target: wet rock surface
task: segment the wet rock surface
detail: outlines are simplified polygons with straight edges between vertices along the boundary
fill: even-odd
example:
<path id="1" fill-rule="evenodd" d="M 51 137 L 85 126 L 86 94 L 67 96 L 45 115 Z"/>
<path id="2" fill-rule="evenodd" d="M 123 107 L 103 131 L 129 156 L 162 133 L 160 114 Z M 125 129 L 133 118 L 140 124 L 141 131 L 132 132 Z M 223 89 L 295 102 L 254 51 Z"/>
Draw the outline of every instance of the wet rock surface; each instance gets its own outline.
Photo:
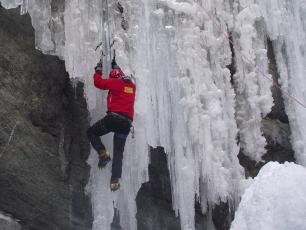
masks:
<path id="1" fill-rule="evenodd" d="M 31 25 L 31 21 L 29 15 L 19 16 L 19 9 L 7 10 L 0 7 L 0 128 L 0 210 L 19 220 L 23 229 L 66 230 L 80 230 L 91 229 L 92 219 L 90 202 L 84 191 L 89 175 L 89 167 L 86 162 L 89 152 L 89 144 L 86 137 L 86 130 L 88 126 L 88 114 L 85 100 L 83 96 L 83 87 L 81 83 L 75 83 L 73 88 L 65 69 L 64 63 L 54 56 L 44 55 L 34 48 L 34 31 Z"/>

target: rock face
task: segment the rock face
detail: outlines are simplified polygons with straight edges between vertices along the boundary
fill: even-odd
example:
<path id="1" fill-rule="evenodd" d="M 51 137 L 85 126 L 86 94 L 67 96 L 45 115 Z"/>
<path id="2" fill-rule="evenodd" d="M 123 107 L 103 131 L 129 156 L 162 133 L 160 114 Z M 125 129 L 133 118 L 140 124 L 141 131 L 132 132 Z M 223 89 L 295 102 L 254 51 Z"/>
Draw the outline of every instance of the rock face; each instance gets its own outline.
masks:
<path id="1" fill-rule="evenodd" d="M 92 219 L 90 202 L 84 191 L 89 175 L 89 166 L 85 163 L 89 153 L 89 145 L 86 135 L 86 130 L 88 126 L 88 114 L 85 100 L 83 96 L 83 87 L 81 83 L 75 83 L 74 89 L 65 70 L 64 63 L 54 56 L 47 56 L 36 50 L 34 46 L 34 34 L 29 15 L 19 16 L 19 9 L 13 10 L 5 10 L 0 6 L 0 157 L 0 211 L 9 214 L 15 219 L 19 220 L 23 229 L 40 230 L 80 230 L 91 229 Z"/>

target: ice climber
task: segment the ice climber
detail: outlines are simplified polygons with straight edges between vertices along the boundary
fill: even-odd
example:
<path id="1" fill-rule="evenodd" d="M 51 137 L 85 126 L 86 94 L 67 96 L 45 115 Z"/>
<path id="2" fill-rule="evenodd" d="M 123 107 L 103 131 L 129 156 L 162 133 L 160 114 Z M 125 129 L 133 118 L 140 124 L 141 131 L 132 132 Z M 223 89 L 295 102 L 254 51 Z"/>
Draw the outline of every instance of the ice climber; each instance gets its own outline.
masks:
<path id="1" fill-rule="evenodd" d="M 98 153 L 99 157 L 98 167 L 103 168 L 111 160 L 110 155 L 101 141 L 100 137 L 111 132 L 114 132 L 113 143 L 113 150 L 112 173 L 110 183 L 110 188 L 113 192 L 120 188 L 119 179 L 121 178 L 124 147 L 132 125 L 134 110 L 135 92 L 136 88 L 130 77 L 125 75 L 117 64 L 115 58 L 111 62 L 112 68 L 108 79 L 104 79 L 102 73 L 102 64 L 100 61 L 95 68 L 95 72 L 93 78 L 95 87 L 102 90 L 108 90 L 107 103 L 107 113 L 105 117 L 98 121 L 88 129 L 87 134 L 90 141 L 93 147 Z"/>

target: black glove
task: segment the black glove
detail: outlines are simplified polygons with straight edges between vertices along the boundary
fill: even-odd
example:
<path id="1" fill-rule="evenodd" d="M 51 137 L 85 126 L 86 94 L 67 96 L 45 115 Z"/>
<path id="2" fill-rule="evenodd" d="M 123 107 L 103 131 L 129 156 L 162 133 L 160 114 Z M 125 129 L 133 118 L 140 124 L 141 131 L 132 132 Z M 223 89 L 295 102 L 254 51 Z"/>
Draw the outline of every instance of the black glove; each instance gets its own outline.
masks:
<path id="1" fill-rule="evenodd" d="M 114 69 L 120 68 L 116 62 L 115 58 L 114 60 L 113 58 L 111 65 L 113 70 Z"/>
<path id="2" fill-rule="evenodd" d="M 99 167 L 101 169 L 107 165 L 107 164 L 111 159 L 109 155 L 107 156 L 99 156 L 98 168 Z"/>
<path id="3" fill-rule="evenodd" d="M 101 169 L 106 165 L 105 162 L 104 158 L 100 156 L 99 158 L 98 167 L 99 168 Z"/>
<path id="4" fill-rule="evenodd" d="M 98 72 L 102 72 L 103 66 L 101 61 L 99 62 L 98 62 L 95 68 L 95 71 Z"/>

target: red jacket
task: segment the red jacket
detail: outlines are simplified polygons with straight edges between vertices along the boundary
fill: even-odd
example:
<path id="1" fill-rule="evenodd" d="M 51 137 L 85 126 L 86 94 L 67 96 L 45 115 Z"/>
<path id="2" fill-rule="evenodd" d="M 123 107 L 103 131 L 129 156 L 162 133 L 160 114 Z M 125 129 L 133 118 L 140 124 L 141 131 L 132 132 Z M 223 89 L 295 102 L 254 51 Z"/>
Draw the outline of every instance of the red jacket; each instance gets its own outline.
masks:
<path id="1" fill-rule="evenodd" d="M 104 90 L 109 90 L 107 98 L 107 105 L 108 111 L 121 113 L 127 116 L 132 120 L 134 115 L 134 109 L 135 93 L 136 89 L 135 84 L 131 81 L 118 78 L 115 76 L 124 76 L 124 73 L 119 69 L 115 69 L 110 72 L 108 79 L 102 79 L 102 73 L 98 71 L 94 73 L 94 85 L 98 88 Z"/>

